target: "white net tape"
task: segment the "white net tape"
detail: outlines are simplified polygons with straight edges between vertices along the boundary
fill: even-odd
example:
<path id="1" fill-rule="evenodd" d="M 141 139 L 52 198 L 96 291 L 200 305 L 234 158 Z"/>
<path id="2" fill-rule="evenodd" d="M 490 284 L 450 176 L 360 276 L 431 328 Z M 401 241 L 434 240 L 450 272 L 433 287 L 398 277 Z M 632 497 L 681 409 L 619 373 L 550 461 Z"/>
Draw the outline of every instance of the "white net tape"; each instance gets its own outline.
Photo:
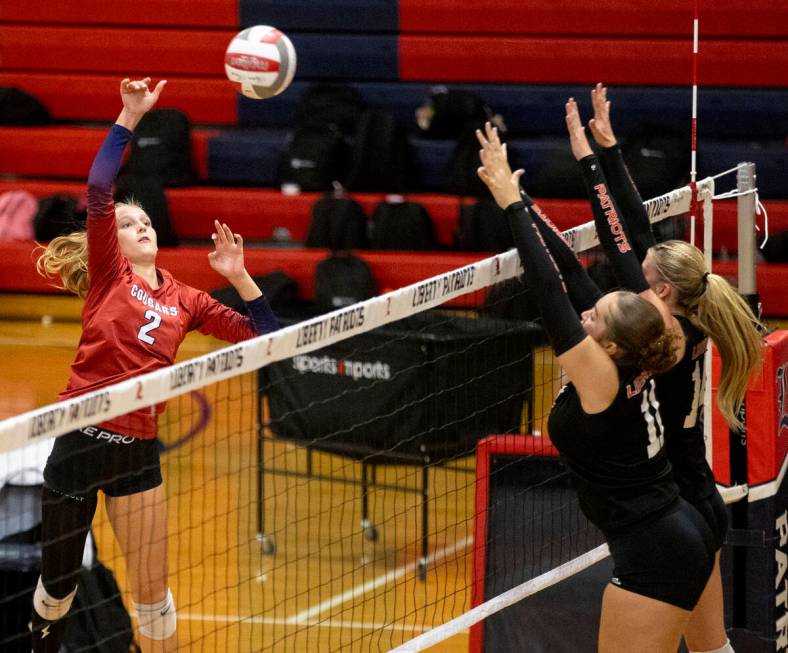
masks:
<path id="1" fill-rule="evenodd" d="M 503 253 L 353 305 L 211 353 L 58 403 L 0 421 L 0 454 L 161 402 L 216 382 L 256 370 L 268 364 L 312 351 L 443 304 L 456 298 L 517 276 L 522 272 L 516 249 Z M 687 186 L 645 202 L 650 220 L 654 223 L 689 211 L 692 198 L 691 189 Z M 593 221 L 565 231 L 564 236 L 575 252 L 582 252 L 599 244 Z M 713 180 L 709 178 L 697 183 L 698 199 L 705 199 L 713 190 Z"/>

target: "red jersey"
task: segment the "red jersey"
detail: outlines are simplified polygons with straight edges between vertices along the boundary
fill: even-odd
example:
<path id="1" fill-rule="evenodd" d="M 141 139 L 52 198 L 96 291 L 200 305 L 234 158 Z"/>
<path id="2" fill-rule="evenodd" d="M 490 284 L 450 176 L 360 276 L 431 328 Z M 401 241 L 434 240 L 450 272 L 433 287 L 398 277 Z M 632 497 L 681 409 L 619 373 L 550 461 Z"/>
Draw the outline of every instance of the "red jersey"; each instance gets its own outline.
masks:
<path id="1" fill-rule="evenodd" d="M 102 187 L 89 187 L 87 232 L 89 288 L 82 315 L 82 333 L 76 358 L 71 367 L 71 374 L 66 390 L 58 396 L 63 400 L 173 364 L 179 346 L 189 331 L 194 330 L 231 342 L 238 342 L 256 336 L 251 320 L 211 298 L 208 294 L 178 282 L 167 270 L 157 269 L 161 286 L 155 290 L 133 272 L 130 264 L 120 253 L 114 207 L 110 190 Z M 146 439 L 151 439 L 157 435 L 157 417 L 164 407 L 164 403 L 102 422 L 101 427 Z"/>

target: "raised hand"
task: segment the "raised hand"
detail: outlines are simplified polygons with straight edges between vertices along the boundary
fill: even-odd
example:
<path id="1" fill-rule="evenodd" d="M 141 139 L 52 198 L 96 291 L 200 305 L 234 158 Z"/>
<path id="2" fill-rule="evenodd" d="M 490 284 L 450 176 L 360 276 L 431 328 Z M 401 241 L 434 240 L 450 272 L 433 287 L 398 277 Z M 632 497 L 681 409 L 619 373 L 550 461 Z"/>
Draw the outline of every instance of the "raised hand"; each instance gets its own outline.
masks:
<path id="1" fill-rule="evenodd" d="M 522 169 L 512 172 L 507 159 L 506 145 L 501 143 L 497 129 L 488 121 L 485 125 L 485 132 L 476 129 L 477 138 L 481 146 L 480 157 L 482 165 L 477 171 L 478 175 L 487 186 L 496 202 L 501 208 L 506 209 L 511 204 L 521 200 L 519 179 L 525 173 Z"/>
<path id="2" fill-rule="evenodd" d="M 243 238 L 238 234 L 234 234 L 228 226 L 215 220 L 214 226 L 216 231 L 212 234 L 215 250 L 208 255 L 210 267 L 232 282 L 243 277 L 246 273 L 243 251 Z"/>
<path id="3" fill-rule="evenodd" d="M 570 144 L 573 154 L 578 161 L 587 156 L 593 155 L 593 151 L 590 146 L 581 120 L 576 102 L 573 98 L 569 98 L 565 106 L 566 110 L 566 123 L 569 135 Z"/>
<path id="4" fill-rule="evenodd" d="M 611 103 L 607 99 L 607 89 L 602 83 L 597 83 L 596 87 L 591 91 L 591 98 L 594 111 L 594 117 L 589 122 L 589 127 L 596 142 L 601 146 L 606 148 L 615 146 L 617 141 L 613 132 L 612 125 L 610 121 L 610 107 Z"/>
<path id="5" fill-rule="evenodd" d="M 166 79 L 159 81 L 155 88 L 151 91 L 148 86 L 151 82 L 151 78 L 147 77 L 141 80 L 131 80 L 127 78 L 122 80 L 120 86 L 120 92 L 125 112 L 134 117 L 139 118 L 152 108 L 156 104 L 163 89 L 167 83 Z"/>

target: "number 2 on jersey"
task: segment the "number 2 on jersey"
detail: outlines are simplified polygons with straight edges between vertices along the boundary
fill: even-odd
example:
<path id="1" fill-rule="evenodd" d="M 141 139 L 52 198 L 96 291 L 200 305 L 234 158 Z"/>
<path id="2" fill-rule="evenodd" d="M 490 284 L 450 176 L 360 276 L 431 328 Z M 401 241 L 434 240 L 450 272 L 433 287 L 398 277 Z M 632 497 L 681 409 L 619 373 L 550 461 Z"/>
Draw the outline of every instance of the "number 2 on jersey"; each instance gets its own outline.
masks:
<path id="1" fill-rule="evenodd" d="M 155 337 L 151 336 L 150 333 L 159 327 L 161 323 L 161 315 L 153 310 L 147 310 L 144 317 L 148 322 L 140 327 L 137 336 L 139 340 L 150 345 L 155 344 Z"/>

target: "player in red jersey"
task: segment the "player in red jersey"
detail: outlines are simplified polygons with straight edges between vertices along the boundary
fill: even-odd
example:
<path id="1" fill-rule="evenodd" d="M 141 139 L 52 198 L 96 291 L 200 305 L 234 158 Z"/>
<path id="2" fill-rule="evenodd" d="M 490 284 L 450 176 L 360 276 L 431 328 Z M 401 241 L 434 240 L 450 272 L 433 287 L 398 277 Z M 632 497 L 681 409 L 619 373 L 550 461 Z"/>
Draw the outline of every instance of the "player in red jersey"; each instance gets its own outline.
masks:
<path id="1" fill-rule="evenodd" d="M 38 268 L 44 274 L 59 275 L 65 288 L 85 298 L 79 347 L 66 390 L 59 397 L 69 398 L 172 364 L 179 346 L 189 331 L 195 330 L 235 343 L 278 328 L 278 323 L 260 289 L 245 269 L 242 238 L 216 220 L 215 250 L 208 255 L 210 265 L 234 286 L 250 311 L 247 318 L 213 300 L 209 295 L 178 282 L 169 272 L 156 267 L 157 242 L 155 231 L 143 208 L 133 203 L 113 203 L 112 188 L 125 148 L 138 122 L 156 103 L 167 81 L 161 81 L 151 90 L 149 78 L 137 81 L 123 80 L 120 87 L 123 108 L 94 161 L 88 179 L 88 230 L 53 239 L 39 259 Z M 124 553 L 144 653 L 177 651 L 175 604 L 168 586 L 167 513 L 156 440 L 158 414 L 164 407 L 154 406 L 58 437 L 45 469 L 42 509 L 42 571 L 34 596 L 32 628 L 34 653 L 57 653 L 63 637 L 64 619 L 74 598 L 86 537 L 97 506 L 97 491 L 102 489 L 113 530 Z"/>

